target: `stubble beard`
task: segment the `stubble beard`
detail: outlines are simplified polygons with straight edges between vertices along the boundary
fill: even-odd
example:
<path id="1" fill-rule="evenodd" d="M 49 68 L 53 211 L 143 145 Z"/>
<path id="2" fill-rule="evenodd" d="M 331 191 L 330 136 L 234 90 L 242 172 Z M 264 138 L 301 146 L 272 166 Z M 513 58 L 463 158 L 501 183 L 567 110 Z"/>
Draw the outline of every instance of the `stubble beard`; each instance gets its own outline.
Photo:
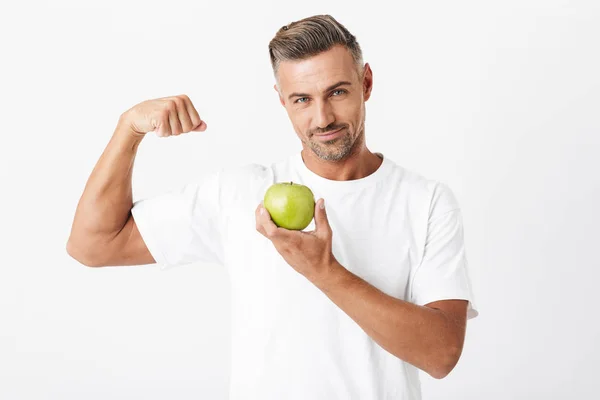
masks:
<path id="1" fill-rule="evenodd" d="M 347 127 L 345 135 L 335 139 L 323 142 L 311 139 L 308 140 L 308 145 L 316 156 L 325 161 L 332 161 L 334 162 L 344 160 L 358 150 L 364 141 L 364 118 L 358 135 L 355 139 Z"/>

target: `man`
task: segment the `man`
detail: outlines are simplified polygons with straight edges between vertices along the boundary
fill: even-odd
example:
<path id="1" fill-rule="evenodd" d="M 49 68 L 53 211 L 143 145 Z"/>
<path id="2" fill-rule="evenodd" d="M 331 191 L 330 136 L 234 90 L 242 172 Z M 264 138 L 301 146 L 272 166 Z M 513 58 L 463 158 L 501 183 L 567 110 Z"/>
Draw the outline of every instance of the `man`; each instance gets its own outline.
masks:
<path id="1" fill-rule="evenodd" d="M 77 209 L 67 250 L 71 256 L 88 266 L 116 266 L 158 263 L 171 266 L 200 261 L 222 263 L 229 271 L 232 293 L 232 353 L 230 397 L 236 399 L 421 399 L 418 368 L 437 378 L 444 378 L 458 362 L 463 346 L 467 318 L 477 316 L 467 271 L 461 213 L 455 197 L 446 185 L 424 178 L 397 165 L 383 154 L 370 152 L 365 143 L 365 103 L 372 93 L 372 72 L 368 64 L 363 64 L 360 46 L 346 28 L 329 15 L 309 17 L 281 28 L 269 46 L 278 95 L 302 144 L 302 151 L 267 167 L 255 164 L 223 168 L 177 191 L 132 203 L 131 176 L 136 151 L 145 134 L 154 130 L 161 137 L 208 129 L 186 95 L 142 102 L 122 114 L 114 134 L 91 175 Z M 317 199 L 314 221 L 303 231 L 290 231 L 276 226 L 260 202 L 272 183 L 291 181 L 309 186 Z"/>

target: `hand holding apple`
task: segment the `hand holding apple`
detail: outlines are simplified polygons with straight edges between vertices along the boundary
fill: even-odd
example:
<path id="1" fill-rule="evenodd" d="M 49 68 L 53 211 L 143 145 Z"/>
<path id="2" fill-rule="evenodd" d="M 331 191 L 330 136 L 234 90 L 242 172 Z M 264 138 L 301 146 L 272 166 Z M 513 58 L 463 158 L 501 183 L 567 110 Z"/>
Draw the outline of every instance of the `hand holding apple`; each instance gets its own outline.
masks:
<path id="1" fill-rule="evenodd" d="M 320 198 L 315 205 L 313 210 L 315 221 L 315 230 L 306 232 L 299 230 L 290 230 L 277 226 L 273 221 L 269 212 L 263 205 L 259 204 L 255 211 L 257 231 L 270 240 L 288 264 L 315 284 L 319 279 L 325 279 L 334 269 L 340 267 L 332 252 L 332 230 L 329 224 L 324 206 L 324 200 Z"/>

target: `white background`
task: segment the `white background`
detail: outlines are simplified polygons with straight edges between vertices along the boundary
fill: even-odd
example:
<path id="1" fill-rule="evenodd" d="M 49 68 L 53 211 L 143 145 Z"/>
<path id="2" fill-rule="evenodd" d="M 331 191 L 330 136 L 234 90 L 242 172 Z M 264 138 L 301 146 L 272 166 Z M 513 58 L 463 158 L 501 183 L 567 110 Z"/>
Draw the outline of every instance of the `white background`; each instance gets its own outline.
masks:
<path id="1" fill-rule="evenodd" d="M 597 399 L 600 388 L 596 375 L 600 358 L 597 289 L 599 279 L 600 163 L 596 156 L 600 148 L 600 4 L 596 1 L 479 1 L 397 2 L 301 1 L 210 2 L 190 1 L 96 2 L 57 1 L 3 5 L 0 11 L 0 136 L 0 399 L 226 399 L 229 376 L 229 289 L 226 272 L 217 265 L 190 265 L 162 271 L 157 265 L 90 269 L 68 257 L 65 248 L 75 209 L 90 172 L 107 144 L 121 112 L 146 99 L 188 93 L 208 126 L 208 131 L 165 139 L 149 134 L 140 147 L 134 170 L 134 200 L 174 189 L 218 166 L 254 162 L 267 164 L 300 150 L 300 144 L 274 91 L 267 44 L 282 25 L 313 14 L 330 13 L 356 35 L 374 74 L 373 94 L 367 105 L 367 145 L 403 166 L 451 185 L 463 209 L 471 279 L 481 315 L 468 323 L 465 348 L 457 368 L 443 381 L 422 374 L 424 399 Z"/>

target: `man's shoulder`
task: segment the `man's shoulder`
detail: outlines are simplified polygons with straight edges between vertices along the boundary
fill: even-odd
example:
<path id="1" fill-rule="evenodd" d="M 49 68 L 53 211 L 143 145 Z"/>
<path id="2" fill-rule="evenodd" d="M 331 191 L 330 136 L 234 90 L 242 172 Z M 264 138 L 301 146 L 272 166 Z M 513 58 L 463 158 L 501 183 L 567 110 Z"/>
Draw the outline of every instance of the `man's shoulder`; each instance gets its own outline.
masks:
<path id="1" fill-rule="evenodd" d="M 405 191 L 428 194 L 432 192 L 441 182 L 426 176 L 423 174 L 412 169 L 393 163 L 393 172 L 390 177 L 395 181 L 397 185 L 401 185 Z"/>
<path id="2" fill-rule="evenodd" d="M 231 181 L 235 182 L 236 181 L 245 182 L 249 180 L 251 181 L 256 179 L 261 180 L 266 178 L 272 173 L 271 168 L 259 163 L 247 163 L 243 164 L 231 165 L 221 167 L 217 172 L 222 180 L 229 182 Z"/>
<path id="3" fill-rule="evenodd" d="M 254 204 L 258 204 L 267 189 L 272 183 L 274 179 L 273 167 L 255 162 L 250 162 L 241 164 L 224 166 L 219 169 L 216 173 L 218 177 L 220 200 L 224 204 L 232 204 L 240 205 L 249 203 Z"/>
<path id="4" fill-rule="evenodd" d="M 441 180 L 432 178 L 414 170 L 395 164 L 395 173 L 391 174 L 407 195 L 409 201 L 416 205 L 427 206 L 430 212 L 436 211 L 436 213 L 449 211 L 460 208 L 454 192 L 448 184 Z"/>
<path id="5" fill-rule="evenodd" d="M 239 163 L 235 165 L 229 165 L 220 168 L 219 172 L 220 176 L 224 183 L 228 184 L 240 182 L 238 183 L 254 186 L 258 184 L 262 185 L 266 183 L 273 184 L 276 176 L 285 173 L 294 168 L 293 158 L 294 154 L 277 160 L 264 163 L 258 162 Z"/>

